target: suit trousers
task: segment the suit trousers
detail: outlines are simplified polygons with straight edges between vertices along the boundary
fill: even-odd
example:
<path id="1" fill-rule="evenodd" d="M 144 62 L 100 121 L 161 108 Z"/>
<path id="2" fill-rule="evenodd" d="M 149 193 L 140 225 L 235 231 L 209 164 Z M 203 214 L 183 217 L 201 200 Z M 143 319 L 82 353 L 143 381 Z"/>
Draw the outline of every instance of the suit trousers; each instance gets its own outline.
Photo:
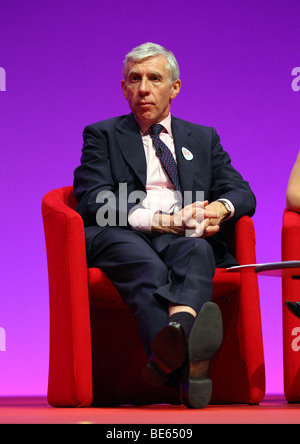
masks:
<path id="1" fill-rule="evenodd" d="M 94 239 L 88 258 L 88 267 L 98 267 L 110 278 L 124 301 L 130 308 L 136 319 L 143 346 L 147 356 L 151 356 L 151 341 L 161 328 L 167 323 L 169 303 L 191 306 L 198 313 L 204 303 L 212 299 L 212 281 L 215 270 L 215 259 L 212 247 L 205 239 L 187 237 L 169 234 L 148 235 L 144 233 L 119 227 L 107 227 L 102 229 Z"/>

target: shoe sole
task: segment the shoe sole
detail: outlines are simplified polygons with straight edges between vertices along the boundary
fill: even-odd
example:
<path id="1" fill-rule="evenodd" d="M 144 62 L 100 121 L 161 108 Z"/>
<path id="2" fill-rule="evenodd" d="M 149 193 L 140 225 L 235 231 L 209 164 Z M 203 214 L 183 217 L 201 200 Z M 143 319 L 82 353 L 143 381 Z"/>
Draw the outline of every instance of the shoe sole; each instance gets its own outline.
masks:
<path id="1" fill-rule="evenodd" d="M 209 377 L 209 368 L 210 362 L 214 355 L 221 345 L 223 337 L 223 329 L 221 312 L 218 306 L 211 302 L 204 304 L 194 323 L 189 336 L 188 344 L 189 360 L 188 377 L 182 386 L 182 400 L 185 405 L 190 408 L 204 408 L 210 401 L 212 393 L 212 382 Z"/>
<path id="2" fill-rule="evenodd" d="M 175 327 L 174 325 L 168 325 L 161 330 L 154 338 L 151 345 L 152 347 L 153 357 L 147 364 L 142 373 L 143 379 L 154 385 L 163 385 L 168 380 L 171 373 L 181 367 L 185 361 L 186 355 L 186 341 L 184 333 L 179 325 Z"/>

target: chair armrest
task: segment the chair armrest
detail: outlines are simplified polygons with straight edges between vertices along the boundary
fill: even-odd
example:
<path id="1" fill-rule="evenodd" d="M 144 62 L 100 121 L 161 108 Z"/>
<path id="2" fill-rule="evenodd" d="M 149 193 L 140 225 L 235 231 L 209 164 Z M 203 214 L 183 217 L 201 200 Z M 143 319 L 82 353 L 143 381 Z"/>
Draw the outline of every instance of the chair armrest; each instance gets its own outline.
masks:
<path id="1" fill-rule="evenodd" d="M 224 234 L 230 247 L 231 252 L 241 266 L 242 265 L 256 263 L 256 241 L 254 224 L 252 219 L 248 216 L 242 216 L 233 227 L 229 222 L 228 227 L 224 226 Z"/>
<path id="2" fill-rule="evenodd" d="M 90 323 L 87 269 L 85 247 L 84 228 L 82 218 L 64 202 L 64 194 L 71 189 L 69 188 L 54 190 L 45 195 L 42 202 L 42 212 L 46 243 L 49 283 L 50 317 L 50 360 L 49 371 L 48 400 L 51 405 L 90 405 L 92 401 L 92 369 Z"/>
<path id="3" fill-rule="evenodd" d="M 236 258 L 240 265 L 256 263 L 256 238 L 255 234 L 254 223 L 252 219 L 247 216 L 243 216 L 236 224 L 235 234 L 236 242 L 235 240 L 236 248 Z"/>

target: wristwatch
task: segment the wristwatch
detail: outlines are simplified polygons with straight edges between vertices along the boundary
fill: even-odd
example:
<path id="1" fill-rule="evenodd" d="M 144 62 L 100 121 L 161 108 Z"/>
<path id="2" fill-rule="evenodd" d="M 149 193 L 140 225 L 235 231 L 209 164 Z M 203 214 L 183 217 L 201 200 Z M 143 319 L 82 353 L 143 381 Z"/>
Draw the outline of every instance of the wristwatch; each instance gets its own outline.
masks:
<path id="1" fill-rule="evenodd" d="M 223 219 L 223 221 L 227 219 L 231 214 L 231 210 L 230 206 L 227 201 L 221 199 L 217 201 L 221 202 L 224 205 L 227 211 L 227 213 Z"/>

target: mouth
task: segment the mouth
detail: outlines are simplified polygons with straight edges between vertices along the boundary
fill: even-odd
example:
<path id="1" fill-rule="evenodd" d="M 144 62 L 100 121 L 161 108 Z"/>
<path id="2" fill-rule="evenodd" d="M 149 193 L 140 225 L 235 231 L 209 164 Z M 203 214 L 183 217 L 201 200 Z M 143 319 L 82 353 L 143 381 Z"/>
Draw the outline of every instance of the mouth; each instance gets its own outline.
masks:
<path id="1" fill-rule="evenodd" d="M 145 106 L 154 105 L 152 103 L 148 102 L 140 102 L 136 104 L 139 106 Z"/>

